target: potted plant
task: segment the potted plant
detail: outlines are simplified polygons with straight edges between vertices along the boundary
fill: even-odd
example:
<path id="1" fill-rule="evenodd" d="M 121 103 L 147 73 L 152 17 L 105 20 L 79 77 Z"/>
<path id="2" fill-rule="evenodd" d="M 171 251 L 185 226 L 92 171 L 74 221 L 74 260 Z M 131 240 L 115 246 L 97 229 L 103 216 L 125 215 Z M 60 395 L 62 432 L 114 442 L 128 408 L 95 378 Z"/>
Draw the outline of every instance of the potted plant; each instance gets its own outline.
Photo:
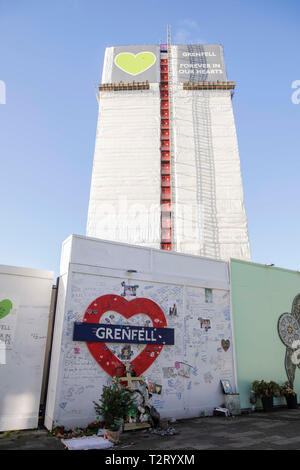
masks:
<path id="1" fill-rule="evenodd" d="M 280 388 L 280 394 L 285 397 L 287 403 L 287 407 L 290 409 L 296 409 L 298 408 L 297 401 L 297 395 L 289 381 L 286 381 Z"/>
<path id="2" fill-rule="evenodd" d="M 273 406 L 273 398 L 275 397 L 279 397 L 280 395 L 280 387 L 277 383 L 273 381 L 267 382 L 263 380 L 259 381 L 254 381 L 252 384 L 252 389 L 255 393 L 257 397 L 261 399 L 264 411 L 268 411 L 272 410 Z"/>
<path id="3" fill-rule="evenodd" d="M 120 385 L 119 381 L 116 378 L 111 386 L 103 386 L 103 390 L 100 399 L 100 403 L 94 402 L 94 407 L 97 415 L 101 415 L 104 421 L 104 437 L 114 443 L 118 443 L 120 435 L 120 428 L 125 417 L 130 411 L 132 409 L 133 403 L 130 392 Z"/>

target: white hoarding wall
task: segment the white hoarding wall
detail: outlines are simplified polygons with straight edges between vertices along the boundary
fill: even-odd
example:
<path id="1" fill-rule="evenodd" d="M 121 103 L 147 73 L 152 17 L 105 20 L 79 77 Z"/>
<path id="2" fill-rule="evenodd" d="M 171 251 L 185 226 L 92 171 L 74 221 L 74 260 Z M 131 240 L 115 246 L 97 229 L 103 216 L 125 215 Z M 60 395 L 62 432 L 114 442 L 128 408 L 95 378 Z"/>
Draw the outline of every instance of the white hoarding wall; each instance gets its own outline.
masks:
<path id="1" fill-rule="evenodd" d="M 44 271 L 0 265 L 0 431 L 33 428 L 37 427 L 38 421 L 46 342 L 47 336 L 53 278 L 53 273 L 49 271 Z"/>
<path id="2" fill-rule="evenodd" d="M 221 405 L 224 401 L 219 379 L 229 379 L 235 390 L 228 269 L 225 262 L 115 243 L 84 237 L 72 236 L 64 243 L 62 255 L 62 270 L 59 289 L 51 364 L 45 425 L 49 429 L 57 425 L 72 426 L 83 426 L 96 419 L 93 401 L 99 401 L 103 386 L 113 383 L 110 373 L 118 362 L 124 364 L 128 362 L 144 369 L 142 373 L 148 382 L 161 386 L 161 394 L 153 393 L 150 403 L 159 411 L 161 417 L 185 418 L 211 414 L 214 407 Z M 98 306 L 107 294 L 110 300 L 103 312 L 100 323 L 112 327 L 149 327 L 155 330 L 159 319 L 146 312 L 145 305 L 154 302 L 162 312 L 168 330 L 174 329 L 175 340 L 172 344 L 151 348 L 146 344 L 98 343 L 95 349 L 89 349 L 85 341 L 73 341 L 74 322 L 82 322 L 96 314 Z M 124 314 L 115 306 L 121 302 L 126 310 Z M 128 270 L 137 271 L 128 275 Z M 133 305 L 136 312 L 132 316 Z"/>
<path id="3" fill-rule="evenodd" d="M 160 93 L 158 84 L 152 84 L 150 90 L 103 92 L 100 97 L 98 126 L 96 139 L 87 228 L 87 235 L 122 242 L 145 245 L 152 247 L 159 248 L 160 244 L 160 190 L 161 185 L 160 160 Z"/>
<path id="4" fill-rule="evenodd" d="M 249 242 L 237 139 L 230 91 L 222 90 L 183 90 L 182 84 L 176 84 L 177 46 L 172 46 L 171 59 L 175 76 L 172 88 L 172 100 L 171 104 L 173 116 L 172 125 L 174 164 L 172 185 L 175 203 L 174 229 L 176 251 L 197 254 L 214 258 L 227 260 L 231 257 L 250 260 Z"/>

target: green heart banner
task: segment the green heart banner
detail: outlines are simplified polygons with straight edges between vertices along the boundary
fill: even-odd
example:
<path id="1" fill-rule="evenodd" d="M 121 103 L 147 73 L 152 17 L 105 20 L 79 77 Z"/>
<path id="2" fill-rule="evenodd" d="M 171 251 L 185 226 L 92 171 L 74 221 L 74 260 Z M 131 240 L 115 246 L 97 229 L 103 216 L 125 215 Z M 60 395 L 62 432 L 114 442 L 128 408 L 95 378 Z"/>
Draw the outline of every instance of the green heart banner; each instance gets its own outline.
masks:
<path id="1" fill-rule="evenodd" d="M 10 312 L 13 306 L 12 302 L 8 299 L 5 299 L 0 302 L 0 319 L 1 319 L 7 316 Z"/>
<path id="2" fill-rule="evenodd" d="M 140 74 L 144 72 L 154 65 L 156 61 L 156 57 L 154 53 L 145 51 L 146 52 L 141 52 L 136 55 L 128 52 L 120 53 L 115 57 L 115 64 L 118 68 L 127 73 L 134 76 Z"/>

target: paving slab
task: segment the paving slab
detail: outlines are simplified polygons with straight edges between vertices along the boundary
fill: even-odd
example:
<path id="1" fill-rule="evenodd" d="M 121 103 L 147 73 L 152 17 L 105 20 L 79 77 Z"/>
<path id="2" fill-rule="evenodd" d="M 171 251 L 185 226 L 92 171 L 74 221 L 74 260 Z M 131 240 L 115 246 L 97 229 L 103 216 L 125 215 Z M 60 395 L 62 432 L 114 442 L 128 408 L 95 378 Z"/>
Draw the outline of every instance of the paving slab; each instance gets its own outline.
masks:
<path id="1" fill-rule="evenodd" d="M 205 417 L 197 419 L 182 420 L 170 425 L 176 429 L 176 434 L 163 436 L 146 431 L 126 431 L 121 436 L 120 443 L 111 450 L 119 450 L 203 450 L 269 450 L 300 449 L 300 439 L 299 435 L 300 423 L 300 410 L 277 409 L 269 413 L 257 412 L 229 418 L 220 416 L 216 417 Z M 63 450 L 64 446 L 60 439 L 53 436 L 44 427 L 36 430 L 27 430 L 18 432 L 0 433 L 0 450 Z"/>
<path id="2" fill-rule="evenodd" d="M 7 450 L 63 450 L 64 446 L 61 442 L 61 440 L 53 436 L 44 428 L 42 428 L 35 430 L 13 431 L 9 433 L 0 433 L 0 451 Z"/>

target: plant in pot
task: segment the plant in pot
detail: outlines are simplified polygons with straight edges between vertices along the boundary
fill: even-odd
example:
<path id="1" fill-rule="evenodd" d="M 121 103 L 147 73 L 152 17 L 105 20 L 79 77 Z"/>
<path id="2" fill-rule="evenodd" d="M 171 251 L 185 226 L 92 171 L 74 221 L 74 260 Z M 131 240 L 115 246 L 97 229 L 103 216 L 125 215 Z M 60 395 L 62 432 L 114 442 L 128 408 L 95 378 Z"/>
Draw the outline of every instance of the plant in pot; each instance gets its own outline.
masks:
<path id="1" fill-rule="evenodd" d="M 280 394 L 285 397 L 287 403 L 287 407 L 290 409 L 296 409 L 298 408 L 297 401 L 297 395 L 289 381 L 286 381 L 280 388 Z"/>
<path id="2" fill-rule="evenodd" d="M 273 406 L 273 398 L 275 397 L 279 397 L 280 395 L 280 387 L 277 383 L 273 381 L 267 382 L 263 380 L 259 381 L 254 381 L 252 384 L 252 389 L 255 393 L 257 397 L 261 399 L 264 411 L 268 411 L 272 410 Z"/>
<path id="3" fill-rule="evenodd" d="M 133 400 L 130 392 L 120 385 L 118 379 L 115 379 L 113 384 L 110 386 L 103 386 L 103 390 L 100 399 L 100 403 L 94 402 L 94 407 L 97 415 L 101 415 L 104 421 L 104 437 L 114 443 L 118 443 L 120 435 L 120 428 L 125 416 L 127 416 L 133 405 Z"/>

